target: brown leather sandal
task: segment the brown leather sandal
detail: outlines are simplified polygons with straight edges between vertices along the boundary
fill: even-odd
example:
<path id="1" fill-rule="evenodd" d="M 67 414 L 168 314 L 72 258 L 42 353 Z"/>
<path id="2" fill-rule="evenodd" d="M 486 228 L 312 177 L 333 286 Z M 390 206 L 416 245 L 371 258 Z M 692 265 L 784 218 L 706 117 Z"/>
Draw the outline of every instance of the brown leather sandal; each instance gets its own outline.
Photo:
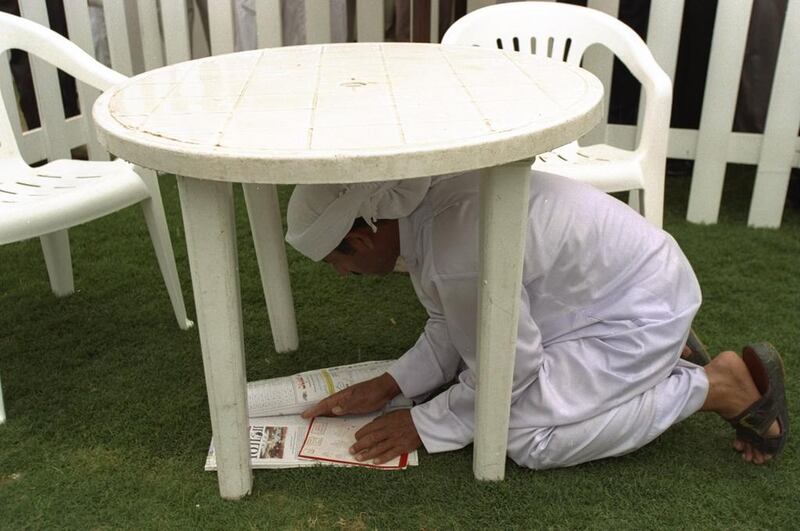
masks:
<path id="1" fill-rule="evenodd" d="M 704 344 L 700 341 L 693 328 L 691 328 L 686 343 L 686 347 L 690 350 L 689 354 L 683 357 L 683 359 L 700 366 L 704 366 L 710 363 L 711 359 Z"/>
<path id="2" fill-rule="evenodd" d="M 789 435 L 790 428 L 788 410 L 785 395 L 785 374 L 783 362 L 777 350 L 770 343 L 759 343 L 746 346 L 743 350 L 742 357 L 762 397 L 741 413 L 728 421 L 735 428 L 737 439 L 747 442 L 760 451 L 776 458 L 781 454 Z M 777 420 L 779 424 L 781 432 L 778 436 L 770 437 L 765 436 L 772 423 Z"/>

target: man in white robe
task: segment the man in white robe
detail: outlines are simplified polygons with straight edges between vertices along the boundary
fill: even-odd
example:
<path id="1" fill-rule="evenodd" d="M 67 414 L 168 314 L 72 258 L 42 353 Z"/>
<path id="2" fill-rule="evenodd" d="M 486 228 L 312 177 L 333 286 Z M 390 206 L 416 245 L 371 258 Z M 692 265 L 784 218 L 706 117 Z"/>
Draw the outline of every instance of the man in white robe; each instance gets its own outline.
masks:
<path id="1" fill-rule="evenodd" d="M 588 185 L 536 171 L 532 176 L 508 437 L 508 455 L 520 465 L 536 469 L 570 466 L 596 459 L 626 454 L 648 443 L 674 424 L 701 409 L 713 410 L 730 419 L 761 396 L 746 366 L 734 352 L 723 353 L 705 369 L 680 358 L 693 318 L 701 303 L 700 289 L 690 265 L 671 235 L 654 227 L 626 205 Z M 289 204 L 287 241 L 310 258 L 329 262 L 341 273 L 381 274 L 390 272 L 399 253 L 408 269 L 416 294 L 430 316 L 418 341 L 383 376 L 337 393 L 309 410 L 304 415 L 360 413 L 377 410 L 398 393 L 415 399 L 416 407 L 383 416 L 360 431 L 351 450 L 360 459 L 382 462 L 423 443 L 428 453 L 459 449 L 473 442 L 476 368 L 479 184 L 477 173 L 452 177 L 369 184 L 297 187 Z M 747 460 L 762 463 L 771 457 L 748 442 L 737 439 L 735 446 Z M 429 399 L 430 395 L 456 379 L 455 383 Z M 772 426 L 772 435 L 780 434 L 780 427 Z M 352 225 L 359 216 L 365 223 Z"/>

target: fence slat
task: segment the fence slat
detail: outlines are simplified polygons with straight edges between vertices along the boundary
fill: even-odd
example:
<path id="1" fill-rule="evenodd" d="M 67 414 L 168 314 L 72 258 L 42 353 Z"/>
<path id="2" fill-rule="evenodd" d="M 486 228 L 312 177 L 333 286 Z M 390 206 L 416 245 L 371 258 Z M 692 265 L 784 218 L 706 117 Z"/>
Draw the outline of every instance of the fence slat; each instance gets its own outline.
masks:
<path id="1" fill-rule="evenodd" d="M 467 12 L 471 12 L 477 9 L 491 5 L 496 4 L 495 0 L 467 0 Z"/>
<path id="2" fill-rule="evenodd" d="M 130 47 L 129 28 L 129 23 L 126 12 L 124 0 L 104 0 L 103 6 L 105 25 L 106 23 L 109 51 L 112 68 L 123 74 L 130 76 L 134 74 L 134 70 Z"/>
<path id="3" fill-rule="evenodd" d="M 669 77 L 674 81 L 676 69 L 684 7 L 684 0 L 674 0 L 670 2 L 652 2 L 650 10 L 646 42 L 657 62 Z"/>
<path id="4" fill-rule="evenodd" d="M 191 28 L 189 23 L 186 0 L 170 0 L 165 2 L 161 2 L 161 8 L 162 22 L 169 30 L 164 32 L 165 59 L 167 64 L 173 64 L 191 59 Z"/>
<path id="5" fill-rule="evenodd" d="M 234 18 L 233 3 L 230 1 L 218 1 L 209 3 L 209 13 L 210 50 L 212 55 L 216 55 L 228 53 L 232 53 L 235 48 L 234 23 Z"/>
<path id="6" fill-rule="evenodd" d="M 256 14 L 257 42 L 259 48 L 276 47 L 281 46 L 283 42 L 282 25 L 282 14 L 280 0 L 256 0 Z"/>
<path id="7" fill-rule="evenodd" d="M 57 69 L 53 66 L 30 54 L 30 62 L 42 130 L 44 134 L 45 152 L 48 160 L 65 159 L 71 158 L 65 120 L 65 116 L 60 89 Z M 21 16 L 50 28 L 45 4 L 41 2 L 21 2 L 20 7 Z"/>
<path id="8" fill-rule="evenodd" d="M 430 43 L 440 43 L 439 35 L 440 7 L 440 3 L 435 0 L 431 2 L 430 25 Z"/>
<path id="9" fill-rule="evenodd" d="M 91 56 L 95 58 L 95 53 L 88 4 L 86 0 L 65 0 L 65 13 L 68 32 L 71 40 Z M 96 132 L 91 115 L 91 110 L 95 100 L 101 92 L 81 82 L 77 82 L 77 92 L 85 130 L 88 159 L 94 160 L 109 160 L 109 154 L 97 141 Z"/>
<path id="10" fill-rule="evenodd" d="M 158 0 L 138 0 L 137 4 L 142 46 L 143 61 L 145 71 L 164 66 L 164 56 L 162 46 L 161 30 L 159 26 L 158 11 Z"/>
<path id="11" fill-rule="evenodd" d="M 383 26 L 384 22 L 384 6 L 383 2 L 376 2 L 373 0 L 357 0 L 356 7 L 356 16 L 357 20 L 356 25 L 356 34 L 358 42 L 382 42 L 384 39 Z"/>
<path id="12" fill-rule="evenodd" d="M 124 1 L 125 17 L 128 28 L 128 48 L 131 58 L 134 75 L 145 71 L 144 60 L 144 51 L 139 17 L 139 13 L 137 7 L 138 0 L 136 2 Z"/>
<path id="13" fill-rule="evenodd" d="M 331 29 L 330 6 L 329 2 L 316 2 L 312 0 L 305 0 L 305 7 L 306 35 L 306 43 L 310 44 L 331 43 Z"/>
<path id="14" fill-rule="evenodd" d="M 337 43 L 347 42 L 348 38 L 348 17 L 347 0 L 329 0 L 330 6 L 329 14 L 330 20 L 330 38 L 328 42 Z"/>
<path id="15" fill-rule="evenodd" d="M 0 95 L 2 98 L 0 105 L 4 105 L 7 113 L 8 120 L 11 132 L 18 141 L 18 147 L 23 157 L 27 160 L 33 160 L 27 158 L 25 152 L 28 144 L 33 143 L 30 141 L 26 143 L 21 130 L 21 123 L 20 110 L 17 102 L 13 78 L 10 67 L 10 51 L 0 52 Z M 8 153 L 1 144 L 0 149 L 3 153 Z M 6 126 L 0 122 L 0 128 Z"/>
<path id="16" fill-rule="evenodd" d="M 784 24 L 775 75 L 768 110 L 762 147 L 748 219 L 748 226 L 776 228 L 780 226 L 797 139 L 796 135 L 800 124 L 800 99 L 797 88 L 800 84 L 800 57 L 796 53 L 800 46 L 800 2 L 789 2 Z"/>
<path id="17" fill-rule="evenodd" d="M 697 146 L 697 158 L 694 167 L 686 220 L 697 223 L 717 223 L 727 162 L 726 155 L 731 132 L 744 56 L 746 40 L 753 0 L 728 0 L 718 3 L 706 80 Z"/>
<path id="18" fill-rule="evenodd" d="M 614 56 L 609 50 L 599 46 L 590 46 L 584 54 L 582 67 L 596 75 L 605 88 L 603 99 L 604 116 L 600 123 L 582 138 L 581 144 L 607 143 L 608 114 L 610 107 L 610 99 Z M 619 0 L 589 0 L 586 6 L 606 13 L 616 18 L 619 10 Z"/>
<path id="19" fill-rule="evenodd" d="M 651 3 L 646 41 L 656 61 L 670 78 L 674 82 L 676 69 L 684 7 L 684 0 L 674 0 L 670 2 L 655 2 Z M 646 101 L 643 88 L 640 94 L 637 124 L 640 128 L 644 115 L 644 108 Z"/>

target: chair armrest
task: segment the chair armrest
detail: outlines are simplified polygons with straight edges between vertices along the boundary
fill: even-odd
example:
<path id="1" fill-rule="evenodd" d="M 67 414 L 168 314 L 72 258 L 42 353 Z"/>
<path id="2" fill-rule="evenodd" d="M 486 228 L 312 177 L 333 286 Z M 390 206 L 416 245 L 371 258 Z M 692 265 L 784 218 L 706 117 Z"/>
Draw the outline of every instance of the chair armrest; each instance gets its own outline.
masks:
<path id="1" fill-rule="evenodd" d="M 103 65 L 75 44 L 57 33 L 39 24 L 20 17 L 0 12 L 0 53 L 9 49 L 19 49 L 34 55 L 66 72 L 81 81 L 97 89 L 103 91 L 126 80 L 127 76 L 119 73 Z"/>

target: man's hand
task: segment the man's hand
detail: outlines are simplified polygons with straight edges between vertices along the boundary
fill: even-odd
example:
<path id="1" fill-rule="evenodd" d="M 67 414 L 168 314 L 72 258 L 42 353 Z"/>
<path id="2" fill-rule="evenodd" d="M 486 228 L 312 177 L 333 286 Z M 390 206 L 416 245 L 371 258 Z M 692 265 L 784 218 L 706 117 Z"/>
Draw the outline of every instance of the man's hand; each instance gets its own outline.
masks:
<path id="1" fill-rule="evenodd" d="M 358 461 L 366 461 L 371 459 L 374 464 L 381 464 L 418 448 L 422 443 L 412 419 L 410 410 L 404 409 L 391 412 L 377 418 L 355 433 L 356 443 L 349 449 L 351 454 L 355 455 Z"/>
<path id="2" fill-rule="evenodd" d="M 385 373 L 380 376 L 351 386 L 322 400 L 302 413 L 303 418 L 329 415 L 364 414 L 379 410 L 385 406 L 390 400 L 400 393 L 400 389 L 397 383 L 391 375 Z"/>

